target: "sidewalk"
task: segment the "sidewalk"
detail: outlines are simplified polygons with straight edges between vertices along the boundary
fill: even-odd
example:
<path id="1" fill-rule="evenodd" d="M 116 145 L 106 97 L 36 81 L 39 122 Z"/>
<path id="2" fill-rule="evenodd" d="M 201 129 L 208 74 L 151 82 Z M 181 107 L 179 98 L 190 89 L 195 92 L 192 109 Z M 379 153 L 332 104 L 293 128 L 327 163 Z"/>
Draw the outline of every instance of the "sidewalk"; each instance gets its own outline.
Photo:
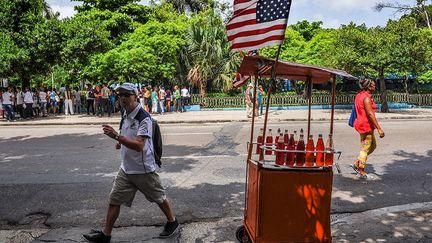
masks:
<path id="1" fill-rule="evenodd" d="M 249 122 L 252 120 L 246 117 L 246 111 L 240 110 L 224 111 L 226 110 L 213 110 L 209 111 L 192 111 L 181 113 L 170 113 L 162 115 L 152 115 L 160 123 L 204 123 L 227 122 Z M 79 115 L 68 116 L 62 115 L 31 119 L 32 120 L 19 120 L 12 122 L 8 122 L 4 119 L 0 119 L 0 126 L 42 125 L 89 125 L 112 124 L 118 124 L 120 120 L 119 113 L 112 117 L 104 117 L 100 118 L 95 116 Z M 389 113 L 377 113 L 378 120 L 407 119 L 432 119 L 432 109 L 415 108 L 413 109 L 397 109 L 393 110 Z M 306 121 L 308 116 L 308 110 L 282 110 L 278 111 L 272 110 L 269 113 L 269 121 L 275 122 L 292 121 Z M 312 120 L 316 121 L 325 120 L 330 120 L 331 114 L 331 110 L 327 109 L 312 110 Z M 351 110 L 335 110 L 334 119 L 348 121 Z M 264 116 L 256 118 L 256 122 L 260 123 L 264 121 Z"/>
<path id="2" fill-rule="evenodd" d="M 333 242 L 350 242 L 354 243 L 361 242 L 420 242 L 424 243 L 432 241 L 432 230 L 430 226 L 432 223 L 432 202 L 425 203 L 416 203 L 372 210 L 360 213 L 341 215 L 332 215 L 331 225 Z M 157 238 L 158 234 L 162 230 L 162 226 L 136 226 L 115 228 L 112 242 L 150 242 L 154 243 L 163 242 L 237 242 L 235 236 L 235 232 L 238 226 L 242 225 L 242 218 L 238 217 L 229 217 L 211 221 L 189 223 L 185 222 L 181 222 L 181 229 L 179 234 L 170 239 L 161 239 Z M 0 242 L 35 242 L 39 243 L 44 242 L 85 242 L 81 237 L 82 233 L 88 233 L 89 227 L 82 226 L 82 227 L 58 228 L 54 229 L 40 228 L 35 228 L 23 230 L 0 230 Z"/>

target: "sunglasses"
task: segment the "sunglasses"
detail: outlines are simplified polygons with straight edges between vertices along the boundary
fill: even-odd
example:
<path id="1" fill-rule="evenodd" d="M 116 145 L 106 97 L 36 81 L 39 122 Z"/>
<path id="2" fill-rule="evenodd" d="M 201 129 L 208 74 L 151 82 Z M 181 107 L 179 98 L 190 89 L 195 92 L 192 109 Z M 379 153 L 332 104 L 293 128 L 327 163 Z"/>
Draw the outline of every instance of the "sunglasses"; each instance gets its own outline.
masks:
<path id="1" fill-rule="evenodd" d="M 134 94 L 131 93 L 118 93 L 117 95 L 120 97 L 124 97 L 128 98 Z"/>

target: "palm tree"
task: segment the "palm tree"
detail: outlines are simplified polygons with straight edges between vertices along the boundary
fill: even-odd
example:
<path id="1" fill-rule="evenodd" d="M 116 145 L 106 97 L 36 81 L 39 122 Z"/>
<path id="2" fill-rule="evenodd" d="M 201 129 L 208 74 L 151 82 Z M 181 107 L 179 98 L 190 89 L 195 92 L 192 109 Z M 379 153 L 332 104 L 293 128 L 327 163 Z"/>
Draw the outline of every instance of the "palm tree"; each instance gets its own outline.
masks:
<path id="1" fill-rule="evenodd" d="M 204 21 L 191 25 L 187 35 L 189 45 L 183 51 L 184 59 L 187 67 L 188 73 L 187 77 L 191 85 L 198 86 L 200 90 L 200 95 L 204 97 L 208 87 L 222 89 L 226 91 L 232 87 L 231 83 L 235 74 L 235 70 L 239 62 L 239 55 L 229 54 L 228 42 L 226 36 L 225 27 L 220 18 L 212 9 L 204 13 L 205 18 Z"/>
<path id="2" fill-rule="evenodd" d="M 52 8 L 51 8 L 46 0 L 42 0 L 42 8 L 44 16 L 46 19 L 50 19 L 54 17 L 59 16 L 53 12 Z"/>
<path id="3" fill-rule="evenodd" d="M 430 8 L 431 4 L 428 4 L 429 0 L 416 0 L 416 5 L 412 6 L 408 4 L 403 4 L 399 2 L 380 2 L 375 5 L 374 9 L 379 12 L 385 8 L 387 8 L 394 9 L 396 13 L 400 12 L 401 13 L 409 13 L 424 20 L 424 21 L 426 25 L 429 29 L 432 29 L 432 20 L 430 14 Z"/>
<path id="4" fill-rule="evenodd" d="M 209 5 L 209 1 L 205 0 L 166 0 L 166 2 L 172 4 L 174 8 L 178 13 L 193 12 L 198 12 L 202 11 L 208 7 Z"/>

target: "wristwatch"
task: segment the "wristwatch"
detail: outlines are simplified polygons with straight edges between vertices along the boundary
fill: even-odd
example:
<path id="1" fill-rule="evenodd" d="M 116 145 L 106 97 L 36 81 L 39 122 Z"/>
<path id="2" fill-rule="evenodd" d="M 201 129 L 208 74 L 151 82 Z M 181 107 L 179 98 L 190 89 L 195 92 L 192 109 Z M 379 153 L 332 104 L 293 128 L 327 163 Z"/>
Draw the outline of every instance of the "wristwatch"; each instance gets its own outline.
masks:
<path id="1" fill-rule="evenodd" d="M 114 138 L 114 139 L 118 141 L 120 137 L 121 136 L 117 133 Z"/>

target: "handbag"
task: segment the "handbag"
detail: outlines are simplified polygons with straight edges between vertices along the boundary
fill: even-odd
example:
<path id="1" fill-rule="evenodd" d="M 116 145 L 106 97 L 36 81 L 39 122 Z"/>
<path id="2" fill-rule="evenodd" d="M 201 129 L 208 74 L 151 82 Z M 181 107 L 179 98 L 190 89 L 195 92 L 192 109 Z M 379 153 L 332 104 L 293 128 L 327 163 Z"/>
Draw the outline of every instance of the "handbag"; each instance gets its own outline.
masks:
<path id="1" fill-rule="evenodd" d="M 354 123 L 356 119 L 357 115 L 356 112 L 355 105 L 353 105 L 351 114 L 348 121 L 348 125 L 351 127 L 354 127 Z"/>

